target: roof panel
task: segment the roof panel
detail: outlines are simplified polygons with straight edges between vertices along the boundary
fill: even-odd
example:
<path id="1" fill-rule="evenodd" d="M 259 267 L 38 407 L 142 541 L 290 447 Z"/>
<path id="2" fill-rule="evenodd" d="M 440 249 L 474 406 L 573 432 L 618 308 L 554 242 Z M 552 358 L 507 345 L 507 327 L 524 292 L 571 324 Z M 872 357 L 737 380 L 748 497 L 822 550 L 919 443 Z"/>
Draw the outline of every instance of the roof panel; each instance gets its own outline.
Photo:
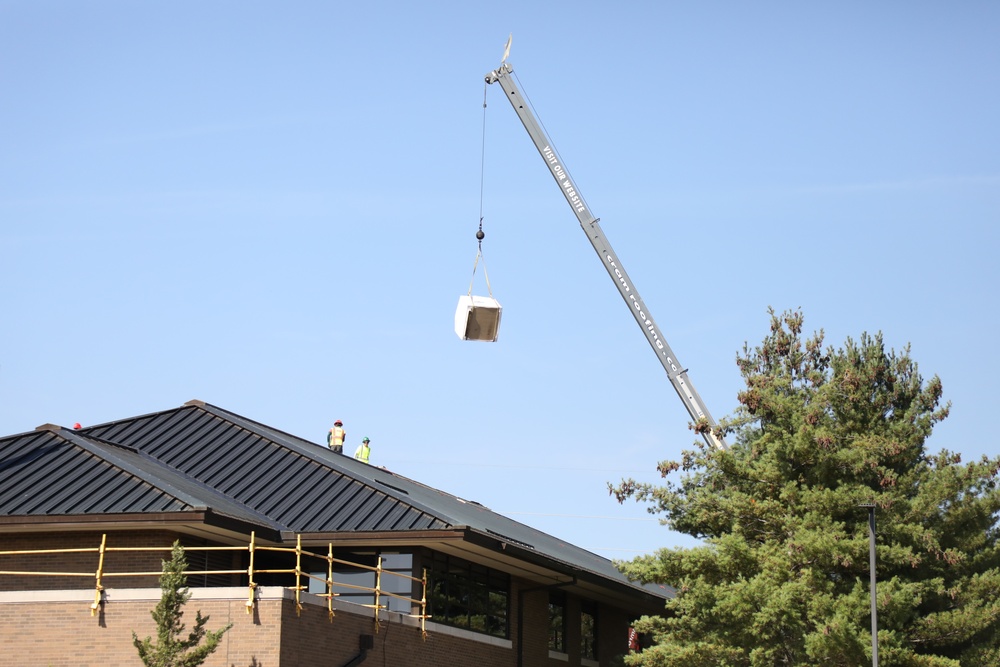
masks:
<path id="1" fill-rule="evenodd" d="M 472 503 L 385 470 L 370 466 L 316 444 L 204 403 L 192 402 L 179 408 L 76 430 L 58 429 L 0 439 L 0 514 L 163 512 L 202 507 L 258 525 L 301 533 L 364 532 L 396 532 L 459 527 L 531 547 L 544 557 L 626 584 L 611 562 Z"/>
<path id="2" fill-rule="evenodd" d="M 87 455 L 79 457 L 87 461 L 78 468 L 80 474 L 69 483 L 59 489 L 60 493 L 54 493 L 47 498 L 46 512 L 50 514 L 65 514 L 73 512 L 91 514 L 96 495 L 103 495 L 110 486 L 118 479 L 135 484 L 143 484 L 142 480 L 137 480 L 96 457 Z"/>
<path id="3" fill-rule="evenodd" d="M 329 525 L 333 520 L 340 507 L 344 504 L 344 497 L 353 493 L 357 482 L 345 475 L 328 471 L 322 473 L 313 475 L 303 482 L 303 488 L 298 494 L 298 504 L 293 506 L 288 513 L 289 521 L 296 525 L 311 522 L 315 522 L 321 525 Z M 331 479 L 324 479 L 327 475 L 331 475 Z"/>
<path id="4" fill-rule="evenodd" d="M 151 504 L 157 512 L 183 508 L 183 504 L 161 491 L 154 494 L 155 502 L 147 498 L 141 507 L 135 507 L 129 499 L 150 495 L 152 488 L 139 477 L 115 467 L 100 457 L 80 448 L 50 432 L 46 432 L 43 439 L 31 435 L 12 441 L 5 441 L 5 447 L 0 448 L 0 468 L 6 468 L 8 462 L 30 460 L 33 465 L 22 469 L 20 478 L 14 484 L 5 485 L 0 497 L 0 515 L 13 516 L 30 516 L 63 515 L 137 511 L 148 511 Z"/>
<path id="5" fill-rule="evenodd" d="M 357 530 L 374 530 L 378 527 L 384 526 L 383 520 L 391 511 L 394 507 L 403 504 L 394 498 L 387 495 L 383 495 L 380 501 L 373 507 L 367 508 L 364 520 Z"/>

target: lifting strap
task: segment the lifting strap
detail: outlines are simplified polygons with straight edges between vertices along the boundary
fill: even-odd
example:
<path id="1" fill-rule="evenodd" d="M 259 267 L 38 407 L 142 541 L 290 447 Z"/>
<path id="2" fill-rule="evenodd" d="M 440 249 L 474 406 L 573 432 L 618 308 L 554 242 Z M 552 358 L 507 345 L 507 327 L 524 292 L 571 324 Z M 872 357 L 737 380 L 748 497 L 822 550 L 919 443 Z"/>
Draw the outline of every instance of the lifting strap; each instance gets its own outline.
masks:
<path id="1" fill-rule="evenodd" d="M 481 238 L 479 244 L 479 248 L 474 265 L 468 294 L 471 298 L 476 270 L 480 259 L 482 259 L 484 267 L 484 275 L 486 284 L 490 298 L 493 298 L 491 287 L 486 266 L 485 258 L 482 252 L 481 243 Z"/>

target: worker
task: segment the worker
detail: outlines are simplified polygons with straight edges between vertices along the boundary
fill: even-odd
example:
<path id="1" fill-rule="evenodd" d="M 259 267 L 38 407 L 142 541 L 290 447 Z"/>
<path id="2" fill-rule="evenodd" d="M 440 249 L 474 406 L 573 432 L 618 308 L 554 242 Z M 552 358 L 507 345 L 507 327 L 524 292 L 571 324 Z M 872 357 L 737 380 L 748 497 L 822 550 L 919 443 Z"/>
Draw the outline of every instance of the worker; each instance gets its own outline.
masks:
<path id="1" fill-rule="evenodd" d="M 342 421 L 338 419 L 334 422 L 334 427 L 329 430 L 327 437 L 327 441 L 328 447 L 336 453 L 343 454 L 343 445 L 346 439 L 346 433 Z"/>
<path id="2" fill-rule="evenodd" d="M 370 441 L 368 437 L 364 437 L 361 444 L 357 447 L 354 458 L 365 463 L 369 463 L 370 451 Z"/>

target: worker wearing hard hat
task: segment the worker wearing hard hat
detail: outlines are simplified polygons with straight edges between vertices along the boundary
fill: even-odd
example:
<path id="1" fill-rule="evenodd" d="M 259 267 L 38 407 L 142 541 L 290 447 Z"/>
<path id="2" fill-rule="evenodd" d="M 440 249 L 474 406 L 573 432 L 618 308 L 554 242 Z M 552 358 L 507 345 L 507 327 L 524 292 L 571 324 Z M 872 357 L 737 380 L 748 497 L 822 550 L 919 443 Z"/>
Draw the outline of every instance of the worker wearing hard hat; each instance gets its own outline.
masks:
<path id="1" fill-rule="evenodd" d="M 334 453 L 343 454 L 343 445 L 346 439 L 346 433 L 342 421 L 338 419 L 334 422 L 334 427 L 330 429 L 327 435 L 327 445 Z"/>
<path id="2" fill-rule="evenodd" d="M 359 445 L 355 452 L 354 458 L 365 463 L 369 463 L 370 451 L 370 441 L 368 437 L 364 437 L 360 446 Z"/>

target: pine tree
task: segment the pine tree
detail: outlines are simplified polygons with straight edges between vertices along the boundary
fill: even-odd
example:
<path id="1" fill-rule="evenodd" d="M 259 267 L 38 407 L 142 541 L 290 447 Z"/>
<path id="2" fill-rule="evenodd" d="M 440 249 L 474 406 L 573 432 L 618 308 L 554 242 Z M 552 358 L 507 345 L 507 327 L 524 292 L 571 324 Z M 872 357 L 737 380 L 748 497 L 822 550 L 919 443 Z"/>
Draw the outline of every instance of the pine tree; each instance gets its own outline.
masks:
<path id="1" fill-rule="evenodd" d="M 936 376 L 925 382 L 906 350 L 886 352 L 881 334 L 847 340 L 843 349 L 824 348 L 822 332 L 803 338 L 801 312 L 772 313 L 770 332 L 757 348 L 745 347 L 737 362 L 745 382 L 736 414 L 718 427 L 734 444 L 723 452 L 698 443 L 677 462 L 661 462 L 658 468 L 667 481 L 662 486 L 625 481 L 611 490 L 621 502 L 630 497 L 645 503 L 674 530 L 703 539 L 704 547 L 666 549 L 618 565 L 632 579 L 669 584 L 678 590 L 662 617 L 642 618 L 636 628 L 653 636 L 653 647 L 626 657 L 627 665 L 680 666 L 862 665 L 871 663 L 868 514 L 860 505 L 873 502 L 877 509 L 877 592 L 879 659 L 882 666 L 966 667 L 1000 665 L 1000 553 L 998 527 L 1000 457 L 964 463 L 950 450 L 929 455 L 924 446 L 934 426 L 948 415 L 950 405 L 942 403 L 942 384 Z"/>
<path id="2" fill-rule="evenodd" d="M 187 584 L 186 570 L 188 565 L 183 547 L 176 541 L 172 548 L 171 560 L 163 562 L 163 569 L 160 579 L 161 599 L 151 614 L 158 631 L 156 644 L 149 635 L 141 641 L 133 630 L 133 642 L 145 667 L 195 667 L 202 664 L 218 647 L 224 634 L 231 628 L 232 623 L 214 633 L 204 630 L 210 617 L 201 615 L 200 610 L 196 612 L 195 626 L 186 638 L 181 639 L 186 627 L 182 621 L 183 607 L 191 597 Z"/>

